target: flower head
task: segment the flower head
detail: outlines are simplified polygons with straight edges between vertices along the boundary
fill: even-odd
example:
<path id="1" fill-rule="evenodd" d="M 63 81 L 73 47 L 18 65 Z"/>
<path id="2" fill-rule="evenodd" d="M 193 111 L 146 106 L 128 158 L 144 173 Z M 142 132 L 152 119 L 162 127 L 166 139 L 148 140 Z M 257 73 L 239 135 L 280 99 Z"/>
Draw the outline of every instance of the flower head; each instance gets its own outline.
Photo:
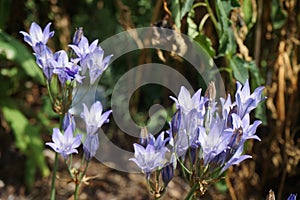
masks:
<path id="1" fill-rule="evenodd" d="M 50 146 L 54 151 L 62 155 L 64 159 L 67 159 L 68 155 L 75 153 L 77 153 L 79 152 L 75 149 L 80 146 L 81 142 L 81 135 L 75 135 L 77 136 L 73 137 L 72 125 L 71 125 L 64 131 L 64 135 L 58 128 L 54 128 L 53 130 L 52 141 L 54 142 L 47 142 L 46 145 Z"/>
<path id="2" fill-rule="evenodd" d="M 134 145 L 133 143 L 135 153 L 134 154 L 135 158 L 128 159 L 136 163 L 141 170 L 146 174 L 147 178 L 149 178 L 150 174 L 154 171 L 161 168 L 165 165 L 165 152 L 166 154 L 168 148 L 164 147 L 158 150 L 156 150 L 154 146 L 150 144 L 147 145 L 146 148 L 140 145 L 135 143 Z"/>
<path id="3" fill-rule="evenodd" d="M 77 56 L 82 60 L 90 53 L 94 52 L 95 49 L 100 47 L 97 47 L 98 43 L 98 40 L 93 41 L 90 45 L 88 39 L 82 34 L 80 40 L 77 46 L 76 43 L 72 45 L 69 45 L 69 47 L 73 49 Z"/>
<path id="4" fill-rule="evenodd" d="M 108 117 L 112 112 L 112 110 L 106 111 L 106 112 L 102 114 L 103 109 L 102 105 L 100 101 L 97 101 L 91 106 L 90 111 L 84 103 L 83 106 L 83 111 L 80 116 L 85 121 L 87 134 L 92 134 L 96 133 L 99 128 L 105 123 L 108 123 L 109 121 Z"/>
<path id="5" fill-rule="evenodd" d="M 263 86 L 257 87 L 251 95 L 250 93 L 250 89 L 249 82 L 247 79 L 243 87 L 241 84 L 242 83 L 237 82 L 237 90 L 235 95 L 237 108 L 238 110 L 238 115 L 242 118 L 252 110 L 256 108 L 259 103 L 265 99 L 265 98 L 262 97 L 262 93 L 264 88 Z"/>
<path id="6" fill-rule="evenodd" d="M 50 29 L 51 23 L 48 23 L 43 31 L 42 30 L 40 26 L 37 23 L 33 22 L 30 27 L 29 34 L 27 32 L 21 31 L 20 32 L 24 37 L 24 41 L 28 43 L 28 44 L 34 48 L 38 42 L 43 42 L 41 43 L 45 44 L 48 42 L 49 38 L 53 37 L 54 33 L 54 31 L 51 31 L 50 33 Z"/>
<path id="7" fill-rule="evenodd" d="M 86 57 L 82 63 L 83 70 L 84 69 L 89 69 L 90 83 L 92 86 L 95 82 L 102 74 L 107 68 L 109 64 L 110 58 L 111 60 L 112 55 L 110 55 L 104 58 L 104 51 L 99 47 L 97 47 L 94 52 L 89 53 Z"/>
<path id="8" fill-rule="evenodd" d="M 187 114 L 188 113 L 193 109 L 196 109 L 198 112 L 203 111 L 204 105 L 207 100 L 207 99 L 201 96 L 201 87 L 191 98 L 191 95 L 189 91 L 183 86 L 182 86 L 177 99 L 171 96 L 170 98 L 176 102 L 177 108 L 179 108 L 181 109 L 183 113 Z"/>
<path id="9" fill-rule="evenodd" d="M 48 81 L 50 81 L 52 77 L 54 68 L 55 66 L 55 60 L 54 60 L 52 51 L 43 43 L 42 42 L 38 42 L 35 47 L 35 50 L 36 62 L 41 69 L 42 69 L 45 76 Z"/>

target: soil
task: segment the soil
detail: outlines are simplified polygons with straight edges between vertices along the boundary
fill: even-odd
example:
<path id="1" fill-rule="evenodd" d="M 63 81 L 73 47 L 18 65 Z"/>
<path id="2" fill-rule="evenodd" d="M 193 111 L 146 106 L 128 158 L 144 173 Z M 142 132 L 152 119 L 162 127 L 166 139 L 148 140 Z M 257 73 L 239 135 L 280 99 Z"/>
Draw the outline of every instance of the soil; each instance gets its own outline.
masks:
<path id="1" fill-rule="evenodd" d="M 88 185 L 84 185 L 81 187 L 79 199 L 84 200 L 94 199 L 99 200 L 142 200 L 153 199 L 148 189 L 144 175 L 141 173 L 128 173 L 122 172 L 112 169 L 94 159 L 90 162 L 86 176 L 94 178 L 88 181 Z M 50 189 L 50 177 L 44 178 L 38 176 L 30 193 L 26 190 L 24 182 L 24 170 L 25 157 L 19 153 L 17 149 L 10 146 L 5 153 L 0 154 L 0 200 L 45 200 L 49 199 Z M 59 163 L 59 167 L 56 184 L 56 200 L 73 200 L 74 183 L 68 183 L 70 179 L 66 169 L 64 167 L 65 165 L 61 159 Z M 169 184 L 166 192 L 162 199 L 180 200 L 184 198 L 190 188 L 180 176 L 176 175 Z M 213 186 L 209 190 L 205 199 L 215 199 L 217 200 L 228 199 L 228 196 L 217 192 Z M 51 168 L 53 162 L 54 154 L 50 149 L 43 151 Z"/>

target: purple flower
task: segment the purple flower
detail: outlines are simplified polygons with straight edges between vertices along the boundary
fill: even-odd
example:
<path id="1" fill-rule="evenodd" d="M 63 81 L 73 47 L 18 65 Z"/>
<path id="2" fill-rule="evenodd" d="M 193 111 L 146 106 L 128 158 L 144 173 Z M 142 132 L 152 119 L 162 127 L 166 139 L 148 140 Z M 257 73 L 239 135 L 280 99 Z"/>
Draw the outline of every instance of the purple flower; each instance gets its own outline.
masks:
<path id="1" fill-rule="evenodd" d="M 94 51 L 88 54 L 84 60 L 84 61 L 81 62 L 83 69 L 89 69 L 90 83 L 92 86 L 94 83 L 107 68 L 109 64 L 110 58 L 111 60 L 112 55 L 110 55 L 104 58 L 104 51 L 99 47 L 97 47 Z"/>
<path id="2" fill-rule="evenodd" d="M 172 164 L 169 164 L 164 167 L 163 168 L 161 172 L 163 183 L 164 181 L 164 186 L 166 187 L 173 177 L 174 175 L 174 168 Z"/>
<path id="3" fill-rule="evenodd" d="M 69 62 L 69 59 L 67 54 L 64 50 L 60 50 L 54 54 L 53 58 L 55 62 L 54 61 L 55 68 L 53 71 L 53 73 L 57 74 L 60 81 L 63 86 L 67 80 L 73 81 L 74 80 L 75 80 L 80 83 L 82 83 L 82 79 L 85 77 L 79 75 L 80 68 L 77 64 L 76 61 L 78 60 L 73 60 L 73 62 Z"/>
<path id="4" fill-rule="evenodd" d="M 193 109 L 195 109 L 199 112 L 203 113 L 203 115 L 205 111 L 204 108 L 205 103 L 207 100 L 207 98 L 202 97 L 201 94 L 201 87 L 191 98 L 191 95 L 187 89 L 183 86 L 182 86 L 177 99 L 171 96 L 169 97 L 173 100 L 174 100 L 177 106 L 177 108 L 179 108 L 181 109 L 183 113 L 187 114 L 188 113 Z"/>
<path id="5" fill-rule="evenodd" d="M 34 48 L 35 47 L 37 43 L 41 42 L 44 44 L 46 44 L 48 42 L 49 38 L 53 37 L 54 33 L 54 31 L 51 31 L 50 33 L 50 29 L 51 23 L 48 23 L 43 31 L 42 30 L 40 26 L 34 22 L 33 22 L 30 27 L 29 34 L 27 32 L 21 31 L 20 32 L 24 37 L 24 41 L 28 43 L 28 44 Z"/>
<path id="6" fill-rule="evenodd" d="M 36 62 L 41 69 L 42 69 L 45 76 L 48 81 L 50 81 L 52 77 L 54 68 L 56 65 L 55 66 L 55 61 L 53 58 L 53 54 L 51 50 L 43 43 L 42 42 L 38 42 L 35 47 L 36 54 L 35 52 L 36 60 Z"/>
<path id="7" fill-rule="evenodd" d="M 66 130 L 70 125 L 72 129 L 72 132 L 74 132 L 76 127 L 75 120 L 74 116 L 70 113 L 69 112 L 65 114 L 63 121 L 63 126 L 62 124 L 63 130 Z"/>
<path id="8" fill-rule="evenodd" d="M 67 159 L 68 155 L 75 153 L 77 153 L 79 152 L 75 149 L 80 146 L 81 142 L 81 135 L 76 135 L 74 138 L 73 135 L 72 126 L 70 125 L 64 132 L 64 134 L 62 134 L 60 130 L 58 128 L 54 128 L 53 130 L 52 141 L 54 142 L 47 142 L 46 145 L 50 146 L 54 151 L 62 155 L 64 159 Z"/>
<path id="9" fill-rule="evenodd" d="M 179 129 L 177 135 L 172 129 L 173 128 L 171 125 L 170 136 L 170 145 L 173 146 L 173 151 L 177 156 L 178 157 L 184 156 L 188 148 L 192 146 L 194 147 L 197 146 L 198 127 L 199 127 L 200 122 L 203 119 L 199 117 L 199 113 L 194 109 L 187 114 L 186 114 L 182 112 L 181 115 L 180 120 L 181 118 Z"/>
<path id="10" fill-rule="evenodd" d="M 78 46 L 79 42 L 80 42 L 82 37 L 83 37 L 83 29 L 84 28 L 80 27 L 77 29 L 76 30 L 73 37 L 73 45 L 74 45 Z"/>
<path id="11" fill-rule="evenodd" d="M 88 134 L 83 144 L 83 148 L 85 156 L 85 159 L 89 161 L 95 156 L 97 149 L 98 151 L 99 145 L 99 139 L 97 134 Z"/>
<path id="12" fill-rule="evenodd" d="M 148 144 L 146 148 L 140 145 L 135 143 L 134 145 L 133 143 L 135 153 L 134 154 L 135 158 L 130 158 L 131 161 L 135 162 L 142 171 L 142 172 L 146 174 L 147 178 L 149 178 L 151 173 L 152 172 L 161 168 L 165 165 L 166 162 L 165 157 L 165 153 L 169 150 L 165 147 L 160 148 L 162 149 L 156 150 L 154 146 L 150 144 Z"/>
<path id="13" fill-rule="evenodd" d="M 100 47 L 97 47 L 98 41 L 98 40 L 93 41 L 91 45 L 89 45 L 89 42 L 87 38 L 83 35 L 82 35 L 79 43 L 77 44 L 79 45 L 69 45 L 69 47 L 73 49 L 77 56 L 82 60 L 86 57 L 89 53 L 94 52 L 95 49 Z"/>
<path id="14" fill-rule="evenodd" d="M 256 108 L 259 103 L 265 99 L 266 98 L 262 98 L 262 93 L 264 88 L 263 86 L 257 87 L 251 95 L 250 93 L 250 89 L 249 82 L 247 79 L 243 87 L 241 84 L 242 83 L 237 82 L 237 90 L 235 95 L 237 108 L 238 110 L 238 115 L 242 118 L 252 110 Z"/>
<path id="15" fill-rule="evenodd" d="M 237 150 L 235 153 L 228 162 L 226 162 L 224 166 L 222 168 L 220 172 L 220 174 L 221 174 L 229 168 L 230 166 L 239 164 L 241 162 L 245 160 L 245 159 L 252 158 L 252 156 L 248 155 L 240 155 L 242 154 L 244 145 L 241 145 Z"/>
<path id="16" fill-rule="evenodd" d="M 208 164 L 215 159 L 215 157 L 219 155 L 222 152 L 226 150 L 231 136 L 232 135 L 232 131 L 227 129 L 224 130 L 224 120 L 220 119 L 221 118 L 217 118 L 213 120 L 211 126 L 207 130 L 203 127 L 199 127 L 199 138 L 198 138 L 202 151 L 203 152 L 201 156 L 204 160 L 204 165 Z M 213 161 L 218 163 L 220 161 Z"/>
<path id="17" fill-rule="evenodd" d="M 100 101 L 97 101 L 91 106 L 90 111 L 84 103 L 83 106 L 83 111 L 80 116 L 85 121 L 87 134 L 92 134 L 96 133 L 99 128 L 105 123 L 108 123 L 109 121 L 108 117 L 112 112 L 112 110 L 106 111 L 106 112 L 102 114 L 103 109 L 102 105 Z"/>
<path id="18" fill-rule="evenodd" d="M 296 200 L 297 196 L 296 194 L 290 194 L 290 195 L 287 200 Z"/>
<path id="19" fill-rule="evenodd" d="M 231 116 L 232 118 L 232 126 L 233 126 L 232 130 L 235 131 L 238 129 L 241 129 L 242 133 L 241 139 L 244 141 L 248 139 L 255 139 L 260 141 L 260 138 L 256 135 L 255 135 L 257 127 L 262 123 L 260 120 L 256 120 L 251 126 L 250 123 L 250 118 L 249 114 L 245 115 L 244 118 L 241 119 L 238 115 L 233 113 Z"/>

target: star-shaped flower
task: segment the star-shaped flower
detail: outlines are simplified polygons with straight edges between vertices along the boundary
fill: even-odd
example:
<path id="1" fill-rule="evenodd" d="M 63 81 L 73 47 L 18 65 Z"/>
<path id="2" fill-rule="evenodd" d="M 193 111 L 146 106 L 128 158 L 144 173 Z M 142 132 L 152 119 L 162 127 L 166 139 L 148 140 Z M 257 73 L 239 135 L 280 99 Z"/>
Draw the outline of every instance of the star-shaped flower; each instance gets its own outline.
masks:
<path id="1" fill-rule="evenodd" d="M 49 38 L 53 37 L 54 33 L 54 31 L 51 31 L 50 33 L 50 29 L 51 23 L 48 23 L 43 31 L 42 30 L 40 26 L 37 23 L 33 22 L 30 27 L 29 34 L 27 32 L 21 31 L 20 32 L 24 37 L 24 41 L 28 43 L 28 44 L 34 48 L 38 42 L 43 42 L 41 43 L 45 44 L 48 42 Z"/>
<path id="2" fill-rule="evenodd" d="M 46 145 L 50 146 L 54 151 L 62 155 L 64 159 L 67 159 L 68 155 L 75 153 L 79 153 L 78 152 L 76 148 L 80 146 L 81 142 L 81 135 L 76 135 L 74 138 L 73 133 L 72 125 L 71 125 L 67 127 L 68 128 L 64 131 L 64 135 L 58 128 L 54 128 L 53 130 L 52 141 L 54 142 L 47 142 Z"/>

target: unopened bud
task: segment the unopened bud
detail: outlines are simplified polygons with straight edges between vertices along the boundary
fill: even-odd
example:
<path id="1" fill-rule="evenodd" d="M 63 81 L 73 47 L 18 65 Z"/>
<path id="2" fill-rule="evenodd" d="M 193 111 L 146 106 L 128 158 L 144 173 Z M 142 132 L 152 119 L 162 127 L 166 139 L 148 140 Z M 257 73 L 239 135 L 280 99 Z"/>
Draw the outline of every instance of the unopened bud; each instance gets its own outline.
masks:
<path id="1" fill-rule="evenodd" d="M 168 165 L 163 168 L 161 174 L 162 172 L 162 179 L 164 183 L 165 188 L 166 187 L 173 177 L 174 175 L 174 169 L 172 164 L 170 164 Z"/>
<path id="2" fill-rule="evenodd" d="M 216 97 L 216 91 L 215 84 L 212 80 L 208 85 L 207 89 L 205 93 L 205 97 L 206 97 L 208 98 L 210 102 L 214 102 Z"/>
<path id="3" fill-rule="evenodd" d="M 73 43 L 74 45 L 78 45 L 83 35 L 83 29 L 84 28 L 81 27 L 77 28 L 74 34 L 73 39 Z"/>

